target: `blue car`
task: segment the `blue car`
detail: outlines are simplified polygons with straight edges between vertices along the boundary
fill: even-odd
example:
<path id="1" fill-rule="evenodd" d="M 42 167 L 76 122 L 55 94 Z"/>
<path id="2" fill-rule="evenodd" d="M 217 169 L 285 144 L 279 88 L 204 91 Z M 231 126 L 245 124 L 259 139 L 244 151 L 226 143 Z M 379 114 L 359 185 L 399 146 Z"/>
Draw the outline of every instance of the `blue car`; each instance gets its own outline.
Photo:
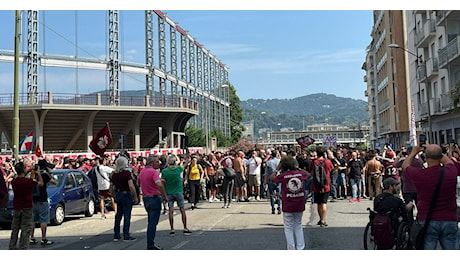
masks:
<path id="1" fill-rule="evenodd" d="M 47 189 L 48 193 L 48 199 L 50 206 L 50 220 L 52 225 L 58 225 L 62 224 L 66 216 L 76 214 L 83 214 L 87 217 L 91 217 L 95 212 L 95 199 L 91 182 L 84 172 L 74 169 L 56 169 L 52 171 L 56 184 L 48 183 Z M 11 189 L 9 192 L 10 197 L 7 209 L 0 210 L 0 225 L 4 226 L 11 225 L 13 209 L 13 192 Z"/>

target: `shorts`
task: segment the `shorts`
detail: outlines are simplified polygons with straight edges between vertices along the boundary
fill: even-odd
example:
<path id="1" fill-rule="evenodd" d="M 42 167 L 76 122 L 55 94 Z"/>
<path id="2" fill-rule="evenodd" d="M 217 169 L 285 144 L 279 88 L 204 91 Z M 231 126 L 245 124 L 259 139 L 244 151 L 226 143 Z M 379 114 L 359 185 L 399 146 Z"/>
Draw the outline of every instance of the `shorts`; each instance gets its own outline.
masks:
<path id="1" fill-rule="evenodd" d="M 240 188 L 244 186 L 245 182 L 243 179 L 243 177 L 241 173 L 242 172 L 236 172 L 235 183 L 235 187 Z"/>
<path id="2" fill-rule="evenodd" d="M 209 181 L 206 182 L 206 188 L 210 189 L 214 189 L 217 188 L 216 182 L 216 178 L 215 175 L 209 175 L 208 178 L 209 176 Z"/>
<path id="3" fill-rule="evenodd" d="M 113 197 L 112 194 L 109 189 L 105 190 L 99 190 L 99 195 L 104 197 L 105 198 L 109 198 Z"/>
<path id="4" fill-rule="evenodd" d="M 169 194 L 167 195 L 168 201 L 168 207 L 172 209 L 173 207 L 174 209 L 174 202 L 177 202 L 178 207 L 180 208 L 184 208 L 184 197 L 183 193 L 178 193 L 180 194 Z"/>
<path id="5" fill-rule="evenodd" d="M 49 203 L 47 202 L 34 202 L 33 205 L 33 219 L 34 223 L 45 223 L 49 224 L 50 222 L 50 214 Z"/>
<path id="6" fill-rule="evenodd" d="M 316 204 L 327 204 L 328 199 L 330 192 L 321 193 L 319 192 L 314 192 L 313 196 L 315 205 Z"/>
<path id="7" fill-rule="evenodd" d="M 248 181 L 248 185 L 251 187 L 252 186 L 260 186 L 261 184 L 260 175 L 249 175 Z"/>

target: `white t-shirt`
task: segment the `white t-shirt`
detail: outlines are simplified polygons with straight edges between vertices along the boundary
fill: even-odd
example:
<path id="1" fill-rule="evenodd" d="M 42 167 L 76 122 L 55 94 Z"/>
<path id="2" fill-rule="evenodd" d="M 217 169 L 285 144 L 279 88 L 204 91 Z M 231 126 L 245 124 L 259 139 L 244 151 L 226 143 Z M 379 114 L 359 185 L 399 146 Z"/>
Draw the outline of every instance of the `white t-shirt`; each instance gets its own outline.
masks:
<path id="1" fill-rule="evenodd" d="M 98 190 L 108 190 L 110 187 L 110 178 L 112 171 L 113 173 L 113 168 L 103 165 L 99 165 L 98 167 L 98 171 L 96 171 L 97 180 L 98 184 Z"/>
<path id="2" fill-rule="evenodd" d="M 248 174 L 251 175 L 260 175 L 262 160 L 260 157 L 255 157 L 255 160 L 254 158 L 250 158 L 248 161 Z"/>

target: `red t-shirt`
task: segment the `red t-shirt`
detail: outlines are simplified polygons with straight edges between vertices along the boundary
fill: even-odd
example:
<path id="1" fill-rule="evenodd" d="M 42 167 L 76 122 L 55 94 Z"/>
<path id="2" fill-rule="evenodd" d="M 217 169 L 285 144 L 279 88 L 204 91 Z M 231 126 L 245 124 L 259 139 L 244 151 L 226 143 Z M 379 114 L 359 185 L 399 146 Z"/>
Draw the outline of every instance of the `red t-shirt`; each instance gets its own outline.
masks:
<path id="1" fill-rule="evenodd" d="M 440 166 L 434 166 L 424 169 L 410 166 L 404 171 L 405 178 L 412 181 L 416 186 L 418 202 L 417 203 L 418 217 L 417 215 L 418 220 L 425 220 L 435 191 L 440 172 Z M 432 216 L 432 220 L 437 221 L 457 221 L 456 187 L 457 183 L 458 170 L 454 164 L 449 163 L 445 165 L 443 180 L 442 183 Z"/>
<path id="2" fill-rule="evenodd" d="M 13 190 L 14 194 L 13 203 L 13 209 L 16 210 L 20 210 L 30 208 L 34 207 L 33 206 L 33 188 L 37 186 L 37 182 L 29 178 L 23 177 L 18 177 L 14 179 L 13 179 L 11 183 Z"/>
<path id="3" fill-rule="evenodd" d="M 330 192 L 331 188 L 331 179 L 330 177 L 331 171 L 335 168 L 330 160 L 326 160 L 325 164 L 324 162 L 324 167 L 326 174 L 327 183 L 325 187 L 321 190 L 318 190 L 312 182 L 311 186 L 311 190 L 314 192 L 319 192 L 321 193 Z M 314 161 L 314 164 L 311 164 L 310 167 L 310 172 L 313 173 L 315 172 L 315 165 L 317 165 L 321 164 L 322 161 L 326 159 L 322 158 L 319 158 Z"/>
<path id="4" fill-rule="evenodd" d="M 301 212 L 305 210 L 305 181 L 309 178 L 308 174 L 304 171 L 296 170 L 284 172 L 277 176 L 276 175 L 275 182 L 277 183 L 281 183 L 282 207 L 283 212 L 287 212 L 291 213 L 296 212 Z"/>

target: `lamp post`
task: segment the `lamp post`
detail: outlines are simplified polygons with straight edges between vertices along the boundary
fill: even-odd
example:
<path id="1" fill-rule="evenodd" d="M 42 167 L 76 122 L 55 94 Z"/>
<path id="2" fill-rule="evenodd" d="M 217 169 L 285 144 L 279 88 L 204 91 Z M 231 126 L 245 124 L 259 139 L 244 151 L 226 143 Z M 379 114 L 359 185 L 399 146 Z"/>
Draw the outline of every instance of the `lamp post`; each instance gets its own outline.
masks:
<path id="1" fill-rule="evenodd" d="M 418 71 L 418 67 L 423 66 L 424 68 L 424 82 L 426 90 L 427 100 L 427 109 L 428 117 L 427 115 L 428 131 L 428 143 L 432 143 L 432 139 L 433 137 L 431 136 L 432 132 L 431 113 L 430 105 L 431 93 L 431 88 L 428 83 L 428 79 L 426 73 L 426 63 L 416 54 L 406 49 L 395 43 L 393 43 L 388 45 L 388 47 L 394 49 L 398 48 L 408 53 L 416 58 L 418 65 L 416 71 L 417 72 Z M 418 81 L 417 74 L 416 75 L 416 79 L 418 83 L 419 91 L 420 93 L 420 82 Z"/>

